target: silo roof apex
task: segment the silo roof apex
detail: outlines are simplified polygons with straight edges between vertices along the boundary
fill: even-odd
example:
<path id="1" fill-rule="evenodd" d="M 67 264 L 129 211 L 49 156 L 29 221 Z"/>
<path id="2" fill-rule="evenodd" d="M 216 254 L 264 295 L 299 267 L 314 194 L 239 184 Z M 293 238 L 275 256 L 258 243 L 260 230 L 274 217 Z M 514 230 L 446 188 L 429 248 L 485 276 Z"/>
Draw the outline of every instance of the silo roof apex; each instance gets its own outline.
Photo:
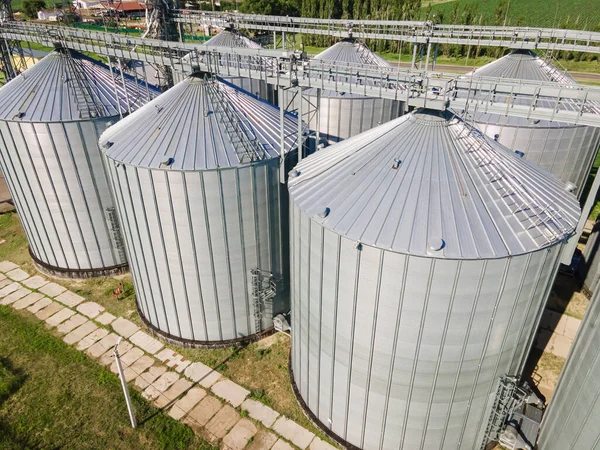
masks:
<path id="1" fill-rule="evenodd" d="M 127 98 L 134 110 L 147 102 L 146 86 L 129 75 L 124 75 L 125 83 L 124 89 L 120 73 L 114 73 L 114 80 L 109 67 L 78 52 L 58 47 L 30 68 L 0 89 L 0 120 L 27 122 L 54 122 L 87 120 L 96 118 L 118 116 L 120 111 L 127 112 Z M 160 91 L 156 88 L 150 87 L 149 91 L 151 98 L 159 95 Z"/>
<path id="2" fill-rule="evenodd" d="M 176 170 L 207 170 L 234 167 L 280 156 L 279 109 L 272 105 L 224 81 L 205 78 L 200 74 L 190 76 L 135 113 L 108 129 L 99 139 L 107 157 L 119 162 L 144 168 Z M 296 149 L 297 131 L 297 119 L 287 114 L 285 119 L 285 151 Z M 104 146 L 105 142 L 113 142 L 109 149 Z M 167 160 L 172 162 L 168 165 L 164 165 Z"/>
<path id="3" fill-rule="evenodd" d="M 337 144 L 308 157 L 296 167 L 300 174 L 289 181 L 291 200 L 311 218 L 337 233 L 364 244 L 401 253 L 442 258 L 472 259 L 505 257 L 535 251 L 566 239 L 574 231 L 580 212 L 578 201 L 555 177 L 511 152 L 448 112 L 419 110 Z M 433 238 L 444 242 L 443 247 L 432 253 L 429 244 Z M 326 206 L 330 212 L 324 217 L 318 215 Z"/>

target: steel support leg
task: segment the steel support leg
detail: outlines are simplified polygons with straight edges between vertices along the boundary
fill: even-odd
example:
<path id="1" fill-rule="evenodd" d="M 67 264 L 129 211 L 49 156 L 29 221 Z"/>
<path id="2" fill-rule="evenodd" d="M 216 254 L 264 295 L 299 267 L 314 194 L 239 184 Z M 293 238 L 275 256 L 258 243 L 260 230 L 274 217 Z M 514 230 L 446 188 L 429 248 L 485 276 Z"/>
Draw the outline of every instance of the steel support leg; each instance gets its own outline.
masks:
<path id="1" fill-rule="evenodd" d="M 284 126 L 285 110 L 283 91 L 283 87 L 278 85 L 278 99 L 280 111 L 280 173 L 279 171 L 280 179 L 280 183 L 285 185 L 285 152 L 283 151 L 284 147 L 285 139 L 285 130 Z"/>
<path id="2" fill-rule="evenodd" d="M 425 71 L 428 71 L 430 55 L 431 51 L 431 42 L 428 42 L 427 47 L 426 60 L 425 67 Z"/>
<path id="3" fill-rule="evenodd" d="M 321 95 L 321 88 L 317 88 L 316 103 L 316 126 L 315 124 L 316 131 L 316 144 L 315 142 L 316 147 L 315 150 L 318 150 L 318 148 L 320 144 L 320 117 Z"/>
<path id="4" fill-rule="evenodd" d="M 417 47 L 417 43 L 415 43 L 413 47 L 413 51 L 412 62 L 411 68 L 414 69 L 416 68 L 416 63 Z"/>
<path id="5" fill-rule="evenodd" d="M 302 87 L 297 87 L 297 95 L 296 93 L 297 101 L 297 105 L 298 127 L 298 139 L 297 143 L 298 149 L 298 162 L 301 162 L 303 158 L 303 154 L 304 150 L 303 145 L 303 114 L 302 112 L 303 108 L 302 91 Z"/>

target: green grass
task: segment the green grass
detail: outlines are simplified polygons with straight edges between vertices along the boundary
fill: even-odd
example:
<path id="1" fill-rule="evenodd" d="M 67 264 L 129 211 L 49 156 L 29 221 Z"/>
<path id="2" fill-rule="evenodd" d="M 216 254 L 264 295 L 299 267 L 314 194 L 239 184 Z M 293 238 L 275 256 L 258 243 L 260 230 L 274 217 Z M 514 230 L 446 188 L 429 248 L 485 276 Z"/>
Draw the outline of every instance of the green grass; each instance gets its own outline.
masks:
<path id="1" fill-rule="evenodd" d="M 0 354 L 3 358 L 0 362 L 0 393 L 4 392 L 5 400 L 0 405 L 0 449 L 23 449 L 27 448 L 46 449 L 160 449 L 169 450 L 193 448 L 198 449 L 212 449 L 186 426 L 172 419 L 163 412 L 150 405 L 136 392 L 132 390 L 132 398 L 139 424 L 135 430 L 130 427 L 120 383 L 117 377 L 80 352 L 65 344 L 31 316 L 18 313 L 6 306 L 0 306 Z"/>
<path id="2" fill-rule="evenodd" d="M 600 29 L 600 2 L 595 0 L 511 0 L 507 18 L 507 25 L 518 25 L 534 27 L 566 27 L 580 29 L 596 30 Z M 456 0 L 432 5 L 432 11 L 438 15 L 442 14 L 442 22 L 448 23 L 455 4 L 459 3 L 459 14 L 466 7 L 475 8 L 476 24 L 481 16 L 483 16 L 483 23 L 494 24 L 495 10 L 500 0 Z M 424 2 L 424 6 L 435 2 Z M 425 7 L 421 18 L 425 18 Z"/>

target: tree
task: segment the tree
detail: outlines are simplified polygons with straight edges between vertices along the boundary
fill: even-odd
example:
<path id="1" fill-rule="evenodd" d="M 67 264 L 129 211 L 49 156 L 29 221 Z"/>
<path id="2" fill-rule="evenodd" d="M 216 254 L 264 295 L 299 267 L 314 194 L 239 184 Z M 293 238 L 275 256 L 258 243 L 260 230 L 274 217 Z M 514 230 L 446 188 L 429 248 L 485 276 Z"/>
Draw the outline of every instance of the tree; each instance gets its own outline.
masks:
<path id="1" fill-rule="evenodd" d="M 30 19 L 37 19 L 37 15 L 38 11 L 46 8 L 45 0 L 25 0 L 22 7 L 23 9 L 23 13 Z"/>
<path id="2" fill-rule="evenodd" d="M 291 16 L 296 17 L 300 15 L 300 11 L 298 2 L 294 0 L 245 0 L 241 5 L 239 9 L 241 12 L 248 13 L 252 13 L 270 15 Z"/>

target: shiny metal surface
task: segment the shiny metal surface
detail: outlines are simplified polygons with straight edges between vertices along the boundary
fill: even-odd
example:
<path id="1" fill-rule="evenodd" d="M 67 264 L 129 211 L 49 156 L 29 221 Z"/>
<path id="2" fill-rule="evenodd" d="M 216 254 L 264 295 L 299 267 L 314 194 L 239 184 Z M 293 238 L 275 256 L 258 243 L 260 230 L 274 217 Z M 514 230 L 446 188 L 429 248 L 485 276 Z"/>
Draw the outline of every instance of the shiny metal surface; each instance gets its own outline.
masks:
<path id="1" fill-rule="evenodd" d="M 525 157 L 549 171 L 565 182 L 570 182 L 578 186 L 576 191 L 579 197 L 584 187 L 600 143 L 600 129 L 592 127 L 578 126 L 547 120 L 529 120 L 525 118 L 503 116 L 492 114 L 475 113 L 473 117 L 477 127 L 493 138 L 497 135 L 499 142 L 511 149 L 525 152 Z M 472 72 L 473 77 L 511 78 L 523 80 L 542 81 L 550 81 L 568 85 L 577 85 L 576 81 L 559 69 L 530 51 L 516 51 Z M 556 104 L 556 99 L 539 99 L 540 104 Z"/>
<path id="2" fill-rule="evenodd" d="M 282 186 L 279 182 L 279 110 L 224 83 L 195 77 L 190 77 L 104 133 L 100 141 L 104 150 L 123 228 L 140 311 L 151 324 L 171 337 L 199 342 L 213 342 L 244 338 L 271 326 L 273 315 L 290 309 L 284 293 L 287 287 L 288 248 L 282 242 L 287 231 L 286 200 L 281 194 Z M 253 268 L 273 273 L 276 284 L 276 296 L 272 304 L 263 304 L 257 312 L 251 295 L 250 272 Z M 297 123 L 293 117 L 286 115 L 286 152 L 295 150 Z M 254 148 L 264 149 L 252 160 L 247 158 L 240 139 L 256 139 Z M 242 124 L 246 137 L 240 137 L 229 125 L 233 122 Z"/>
<path id="3" fill-rule="evenodd" d="M 349 138 L 402 115 L 404 111 L 404 103 L 396 100 L 373 98 L 360 95 L 329 90 L 322 90 L 319 108 L 316 108 L 317 100 L 317 88 L 311 88 L 303 90 L 303 111 L 316 111 L 308 116 L 309 128 L 313 130 L 319 129 L 321 140 L 331 144 Z M 353 39 L 344 39 L 314 57 L 318 61 L 336 62 L 341 65 L 366 64 L 381 67 L 389 67 L 388 63 L 373 52 L 365 44 Z"/>
<path id="4" fill-rule="evenodd" d="M 341 440 L 363 449 L 480 449 L 499 375 L 518 373 L 532 339 L 557 268 L 562 244 L 576 226 L 579 208 L 575 197 L 565 191 L 559 180 L 489 140 L 457 118 L 420 111 L 402 117 L 310 156 L 292 170 L 289 185 L 291 212 L 292 334 L 292 364 L 294 380 L 310 411 Z"/>
<path id="5" fill-rule="evenodd" d="M 586 314 L 571 348 L 557 385 L 543 419 L 537 449 L 542 450 L 597 450 L 600 444 L 600 429 L 598 425 L 600 416 L 600 293 L 596 291 L 593 296 Z"/>
<path id="6" fill-rule="evenodd" d="M 119 112 L 126 114 L 129 105 L 132 110 L 145 102 L 147 97 L 158 95 L 156 91 L 149 91 L 130 77 L 125 77 L 125 87 L 119 79 L 114 83 L 109 68 L 75 52 L 62 50 L 52 52 L 31 68 L 0 89 L 0 163 L 28 240 L 31 253 L 44 264 L 67 271 L 102 270 L 125 264 L 126 258 L 110 191 L 98 145 L 98 138 L 108 125 L 119 121 Z"/>
<path id="7" fill-rule="evenodd" d="M 208 47 L 246 48 L 253 49 L 262 49 L 261 45 L 245 36 L 236 30 L 225 29 L 214 36 L 204 43 Z M 275 86 L 268 84 L 263 80 L 251 79 L 235 76 L 223 77 L 229 82 L 273 104 L 277 104 L 277 96 Z M 229 66 L 233 68 L 237 67 L 240 63 L 233 54 L 230 58 L 227 54 L 221 61 L 221 65 Z M 264 64 L 268 66 L 272 65 L 271 61 L 264 60 Z M 259 58 L 256 58 L 256 65 L 260 64 Z"/>

